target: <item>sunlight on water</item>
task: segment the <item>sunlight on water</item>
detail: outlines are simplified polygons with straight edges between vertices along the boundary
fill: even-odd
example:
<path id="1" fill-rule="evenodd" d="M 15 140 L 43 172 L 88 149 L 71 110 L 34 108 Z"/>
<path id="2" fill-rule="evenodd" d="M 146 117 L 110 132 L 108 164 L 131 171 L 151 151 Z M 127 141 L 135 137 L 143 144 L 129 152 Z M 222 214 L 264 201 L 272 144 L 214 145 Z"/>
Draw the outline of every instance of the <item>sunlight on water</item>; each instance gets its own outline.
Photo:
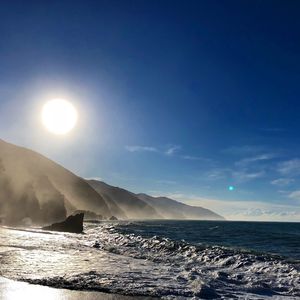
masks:
<path id="1" fill-rule="evenodd" d="M 33 286 L 29 284 L 25 283 L 16 283 L 12 281 L 5 281 L 0 283 L 0 299 L 5 300 L 15 300 L 19 299 L 26 300 L 57 300 L 55 299 L 65 300 L 69 298 L 65 297 L 59 289 L 51 289 L 46 287 L 40 286 Z"/>
<path id="2" fill-rule="evenodd" d="M 242 231 L 238 230 L 234 222 L 154 222 L 133 222 L 85 224 L 85 234 L 48 233 L 33 229 L 29 230 L 11 230 L 0 227 L 0 275 L 12 279 L 54 287 L 115 293 L 126 295 L 163 297 L 168 294 L 168 299 L 177 299 L 180 295 L 186 299 L 205 296 L 240 297 L 251 294 L 251 299 L 262 299 L 271 297 L 300 296 L 300 279 L 298 262 L 289 262 L 279 257 L 217 245 L 232 236 L 231 241 L 234 242 L 233 235 L 238 235 L 238 240 L 241 241 L 241 235 L 249 237 L 244 242 L 254 237 L 250 229 L 255 225 L 255 236 L 258 237 L 260 227 L 273 229 L 267 224 L 238 224 Z M 2 299 L 21 299 L 27 299 L 28 285 L 23 290 L 10 288 Z M 191 232 L 190 227 L 197 228 L 198 235 L 194 236 L 196 243 L 183 241 L 181 236 L 189 237 L 184 231 Z M 39 295 L 40 290 L 36 289 L 29 299 L 62 299 L 58 293 L 59 298 L 49 298 Z M 213 242 L 211 246 L 200 243 L 201 239 Z M 174 227 L 179 228 L 178 237 L 174 236 Z M 230 231 L 224 235 L 225 229 Z M 214 236 L 219 243 L 213 241 Z M 2 288 L 2 296 L 6 291 Z M 174 238 L 170 238 L 171 232 Z"/>

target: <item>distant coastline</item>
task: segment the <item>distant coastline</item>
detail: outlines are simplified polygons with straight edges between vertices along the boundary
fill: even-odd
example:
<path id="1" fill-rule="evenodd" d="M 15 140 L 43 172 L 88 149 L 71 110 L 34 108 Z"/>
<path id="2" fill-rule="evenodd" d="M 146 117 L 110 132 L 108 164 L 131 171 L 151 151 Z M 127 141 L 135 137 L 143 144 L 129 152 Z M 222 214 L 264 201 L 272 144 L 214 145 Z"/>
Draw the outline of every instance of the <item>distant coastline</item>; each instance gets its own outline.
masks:
<path id="1" fill-rule="evenodd" d="M 63 221 L 68 216 L 81 211 L 85 213 L 85 219 L 97 219 L 101 220 L 116 219 L 123 220 L 142 219 L 165 219 L 224 220 L 222 216 L 208 209 L 198 206 L 191 206 L 166 197 L 155 197 L 145 194 L 136 194 L 125 189 L 109 185 L 104 182 L 95 180 L 87 180 L 78 176 L 57 163 L 34 151 L 5 142 L 0 139 L 0 186 L 2 190 L 0 218 L 3 224 L 12 226 L 21 225 L 38 225 L 43 226 Z"/>

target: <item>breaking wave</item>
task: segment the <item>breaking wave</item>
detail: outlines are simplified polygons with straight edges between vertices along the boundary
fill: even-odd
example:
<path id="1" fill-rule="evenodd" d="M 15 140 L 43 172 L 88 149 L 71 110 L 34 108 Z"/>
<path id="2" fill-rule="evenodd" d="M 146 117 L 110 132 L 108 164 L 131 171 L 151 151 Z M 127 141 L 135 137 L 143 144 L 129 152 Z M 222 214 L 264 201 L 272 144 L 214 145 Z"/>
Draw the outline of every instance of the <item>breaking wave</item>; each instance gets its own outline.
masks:
<path id="1" fill-rule="evenodd" d="M 280 257 L 238 249 L 234 249 L 220 246 L 195 245 L 182 241 L 177 241 L 164 237 L 154 236 L 147 238 L 131 233 L 123 233 L 118 224 L 107 224 L 88 225 L 85 235 L 81 237 L 81 248 L 84 253 L 88 253 L 87 248 L 91 251 L 89 255 L 94 256 L 108 254 L 107 258 L 114 271 L 110 271 L 100 266 L 89 266 L 89 271 L 71 273 L 60 276 L 56 276 L 37 278 L 22 278 L 27 281 L 50 286 L 84 290 L 93 290 L 130 295 L 140 295 L 158 297 L 169 299 L 191 298 L 196 299 L 238 298 L 247 295 L 252 299 L 260 299 L 273 297 L 277 299 L 285 298 L 296 299 L 300 296 L 300 283 L 299 262 L 286 260 Z"/>

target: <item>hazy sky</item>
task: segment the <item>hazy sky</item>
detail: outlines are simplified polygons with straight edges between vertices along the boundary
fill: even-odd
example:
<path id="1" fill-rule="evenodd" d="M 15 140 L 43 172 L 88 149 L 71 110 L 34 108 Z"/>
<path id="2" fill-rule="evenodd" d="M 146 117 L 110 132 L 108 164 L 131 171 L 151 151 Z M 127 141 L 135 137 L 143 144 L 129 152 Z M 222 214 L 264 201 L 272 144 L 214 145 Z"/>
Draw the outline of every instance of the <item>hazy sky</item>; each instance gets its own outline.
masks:
<path id="1" fill-rule="evenodd" d="M 84 177 L 98 177 L 111 184 L 154 195 L 168 195 L 196 205 L 203 205 L 230 218 L 300 220 L 300 84 L 300 1 L 112 1 L 2 1 L 0 13 L 0 137 L 8 141 L 31 148 L 44 154 Z M 40 121 L 40 109 L 45 101 L 54 97 L 62 97 L 72 101 L 79 111 L 79 123 L 70 135 L 59 137 L 46 132 Z"/>

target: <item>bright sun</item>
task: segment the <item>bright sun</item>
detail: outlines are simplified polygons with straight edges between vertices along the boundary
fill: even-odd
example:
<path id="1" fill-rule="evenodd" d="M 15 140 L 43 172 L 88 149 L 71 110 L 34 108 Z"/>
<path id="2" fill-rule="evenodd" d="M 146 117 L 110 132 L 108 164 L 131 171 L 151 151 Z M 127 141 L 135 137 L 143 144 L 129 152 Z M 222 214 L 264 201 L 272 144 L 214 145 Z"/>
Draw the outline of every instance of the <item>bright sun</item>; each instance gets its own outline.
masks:
<path id="1" fill-rule="evenodd" d="M 63 99 L 54 99 L 45 103 L 42 110 L 42 121 L 44 125 L 50 132 L 55 134 L 62 135 L 67 133 L 74 128 L 77 122 L 78 115 L 76 110 L 74 106 L 68 101 Z"/>

